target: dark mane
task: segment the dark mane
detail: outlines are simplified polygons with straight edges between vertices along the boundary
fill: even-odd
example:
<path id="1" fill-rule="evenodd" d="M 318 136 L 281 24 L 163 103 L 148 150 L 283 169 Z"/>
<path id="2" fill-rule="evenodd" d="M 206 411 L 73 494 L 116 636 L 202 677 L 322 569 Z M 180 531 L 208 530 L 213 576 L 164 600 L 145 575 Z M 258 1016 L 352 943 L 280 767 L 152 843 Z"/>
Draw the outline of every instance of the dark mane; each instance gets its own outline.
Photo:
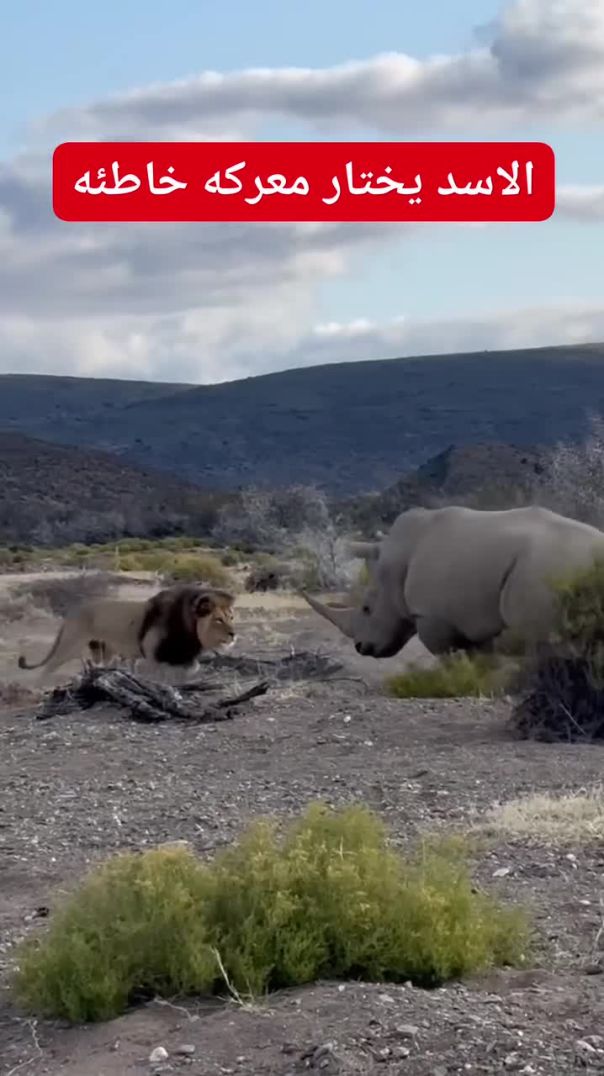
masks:
<path id="1" fill-rule="evenodd" d="M 201 654 L 202 646 L 196 633 L 196 620 L 192 610 L 193 601 L 206 592 L 211 595 L 212 591 L 189 584 L 184 584 L 160 592 L 150 599 L 138 635 L 139 645 L 150 628 L 163 627 L 165 631 L 164 637 L 157 644 L 154 655 L 156 661 L 172 665 L 190 664 Z"/>

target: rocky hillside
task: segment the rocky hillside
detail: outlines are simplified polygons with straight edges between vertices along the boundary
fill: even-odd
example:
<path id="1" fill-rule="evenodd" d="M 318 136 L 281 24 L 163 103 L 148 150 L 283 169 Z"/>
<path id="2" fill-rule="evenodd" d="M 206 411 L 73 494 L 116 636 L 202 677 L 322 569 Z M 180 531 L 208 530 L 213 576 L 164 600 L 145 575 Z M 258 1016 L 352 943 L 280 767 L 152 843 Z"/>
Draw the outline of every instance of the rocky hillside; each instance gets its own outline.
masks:
<path id="1" fill-rule="evenodd" d="M 188 486 L 162 474 L 156 474 L 128 465 L 111 455 L 48 443 L 16 433 L 0 432 L 0 543 L 54 545 L 74 542 L 104 542 L 121 535 L 160 536 L 183 532 L 203 535 L 208 533 L 215 521 L 217 508 L 229 498 L 222 495 L 205 494 L 196 487 Z"/>
<path id="2" fill-rule="evenodd" d="M 338 509 L 344 519 L 368 534 L 372 534 L 376 527 L 389 526 L 400 512 L 414 505 L 433 505 L 441 503 L 465 503 L 488 509 L 498 509 L 532 501 L 539 494 L 547 450 L 542 448 L 520 449 L 514 446 L 501 444 L 484 444 L 458 447 L 450 446 L 418 467 L 407 472 L 382 492 L 350 498 L 338 503 Z"/>
<path id="3" fill-rule="evenodd" d="M 568 438 L 583 439 L 589 411 L 604 411 L 604 345 L 579 345 L 518 351 L 459 354 L 327 365 L 283 372 L 219 385 L 199 387 L 47 377 L 0 377 L 0 426 L 58 443 L 79 445 L 115 453 L 132 466 L 159 469 L 206 488 L 231 489 L 255 485 L 277 488 L 293 483 L 316 484 L 338 497 L 381 490 L 397 482 L 401 474 L 454 445 L 476 445 L 499 442 L 524 448 Z"/>

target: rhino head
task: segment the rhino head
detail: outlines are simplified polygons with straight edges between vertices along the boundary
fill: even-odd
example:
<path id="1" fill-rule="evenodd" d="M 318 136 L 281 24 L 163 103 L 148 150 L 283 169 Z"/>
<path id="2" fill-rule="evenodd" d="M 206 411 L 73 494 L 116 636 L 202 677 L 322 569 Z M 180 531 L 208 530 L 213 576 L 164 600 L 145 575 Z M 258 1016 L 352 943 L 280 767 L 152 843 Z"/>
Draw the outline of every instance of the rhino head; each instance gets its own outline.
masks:
<path id="1" fill-rule="evenodd" d="M 396 655 L 416 632 L 415 624 L 412 619 L 403 615 L 397 603 L 392 585 L 388 583 L 385 572 L 380 571 L 380 543 L 355 542 L 348 545 L 351 555 L 366 560 L 370 580 L 357 607 L 336 608 L 327 606 L 302 590 L 301 595 L 318 614 L 336 626 L 344 635 L 353 640 L 356 649 L 359 654 L 376 658 L 386 658 Z"/>

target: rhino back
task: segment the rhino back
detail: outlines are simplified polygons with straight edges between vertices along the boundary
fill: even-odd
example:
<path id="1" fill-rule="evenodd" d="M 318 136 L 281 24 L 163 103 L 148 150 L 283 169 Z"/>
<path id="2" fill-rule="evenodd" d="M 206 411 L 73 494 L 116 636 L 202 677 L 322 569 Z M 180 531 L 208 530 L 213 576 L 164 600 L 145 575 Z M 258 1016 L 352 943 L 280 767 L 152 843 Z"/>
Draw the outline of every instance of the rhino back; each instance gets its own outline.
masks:
<path id="1" fill-rule="evenodd" d="M 491 512 L 452 506 L 433 512 L 429 526 L 425 525 L 408 560 L 405 581 L 405 602 L 412 614 L 436 617 L 450 624 L 469 639 L 478 641 L 496 635 L 506 627 L 523 630 L 528 623 L 541 628 L 551 615 L 552 603 L 551 579 L 588 564 L 598 552 L 604 553 L 604 533 L 536 506 Z"/>
<path id="2" fill-rule="evenodd" d="M 506 623 L 512 629 L 541 635 L 549 629 L 555 608 L 555 594 L 553 585 L 564 577 L 589 567 L 596 558 L 604 558 L 604 533 L 590 526 L 552 514 L 536 530 L 531 541 L 527 542 L 516 562 L 502 593 L 501 603 L 502 613 Z"/>
<path id="3" fill-rule="evenodd" d="M 413 614 L 436 618 L 449 624 L 468 639 L 479 640 L 498 633 L 504 627 L 500 610 L 500 595 L 503 584 L 521 547 L 524 535 L 503 525 L 508 521 L 494 518 L 495 514 L 446 509 L 436 517 L 418 542 L 408 565 L 405 588 L 406 604 Z"/>

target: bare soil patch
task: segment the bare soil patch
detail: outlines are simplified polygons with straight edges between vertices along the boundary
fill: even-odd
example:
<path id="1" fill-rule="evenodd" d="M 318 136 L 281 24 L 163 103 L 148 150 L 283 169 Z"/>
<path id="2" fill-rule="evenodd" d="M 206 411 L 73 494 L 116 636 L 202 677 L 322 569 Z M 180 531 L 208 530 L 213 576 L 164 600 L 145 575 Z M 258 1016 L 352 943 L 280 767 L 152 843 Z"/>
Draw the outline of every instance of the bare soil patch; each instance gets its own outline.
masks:
<path id="1" fill-rule="evenodd" d="M 272 606 L 242 603 L 239 653 L 259 656 L 315 648 L 344 660 L 350 681 L 286 683 L 249 703 L 233 721 L 203 726 L 135 724 L 111 709 L 95 709 L 38 722 L 21 701 L 0 711 L 0 858 L 0 965 L 8 969 L 13 941 L 34 929 L 63 887 L 73 884 L 92 863 L 120 850 L 185 839 L 203 856 L 235 839 L 249 822 L 265 813 L 290 817 L 316 798 L 335 804 L 363 801 L 382 815 L 401 844 L 444 826 L 467 828 L 481 821 L 492 807 L 527 795 L 578 793 L 602 784 L 604 746 L 519 743 L 508 735 L 509 704 L 470 700 L 439 702 L 398 701 L 383 697 L 379 684 L 402 660 L 384 663 L 359 658 L 330 626 L 275 595 L 249 595 Z M 149 1004 L 106 1025 L 78 1028 L 23 1020 L 6 993 L 0 995 L 0 1072 L 37 1076 L 124 1076 L 154 1072 L 294 1076 L 304 1073 L 446 1076 L 451 1073 L 520 1073 L 537 1076 L 604 1070 L 604 973 L 603 931 L 604 847 L 601 839 L 556 842 L 550 835 L 487 833 L 475 852 L 476 883 L 532 907 L 539 934 L 534 968 L 523 973 L 504 971 L 429 993 L 407 986 L 325 983 L 271 997 L 254 1009 L 243 1009 L 232 1002 Z M 10 648 L 36 630 L 42 649 L 55 630 L 50 618 L 3 626 L 2 674 L 9 668 Z M 168 1053 L 162 1065 L 153 1066 L 148 1058 L 159 1045 Z"/>

